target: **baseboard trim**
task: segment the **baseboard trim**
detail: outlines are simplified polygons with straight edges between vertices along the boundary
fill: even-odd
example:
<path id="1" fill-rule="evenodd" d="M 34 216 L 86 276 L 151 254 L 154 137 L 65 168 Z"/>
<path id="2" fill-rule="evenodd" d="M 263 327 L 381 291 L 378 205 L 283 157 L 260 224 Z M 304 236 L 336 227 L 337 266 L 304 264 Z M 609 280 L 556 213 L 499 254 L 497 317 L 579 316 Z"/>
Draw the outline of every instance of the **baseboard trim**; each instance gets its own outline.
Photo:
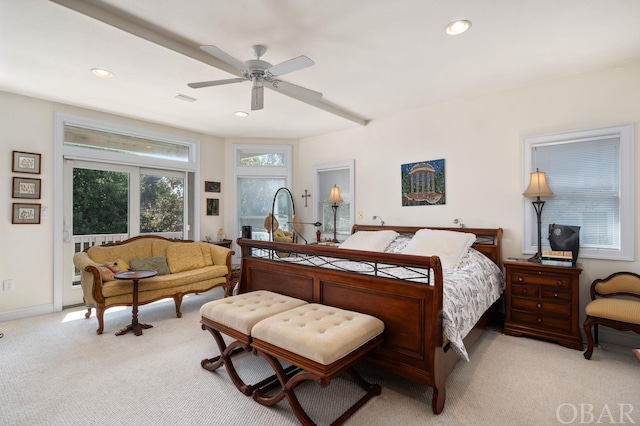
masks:
<path id="1" fill-rule="evenodd" d="M 54 309 L 53 304 L 49 304 L 45 305 L 42 305 L 26 308 L 3 312 L 0 312 L 0 323 L 3 322 L 17 320 L 37 316 L 53 313 Z"/>
<path id="2" fill-rule="evenodd" d="M 601 325 L 599 328 L 599 343 L 612 343 L 618 345 L 634 348 L 640 348 L 640 334 L 635 333 L 630 331 L 624 332 L 609 328 Z"/>

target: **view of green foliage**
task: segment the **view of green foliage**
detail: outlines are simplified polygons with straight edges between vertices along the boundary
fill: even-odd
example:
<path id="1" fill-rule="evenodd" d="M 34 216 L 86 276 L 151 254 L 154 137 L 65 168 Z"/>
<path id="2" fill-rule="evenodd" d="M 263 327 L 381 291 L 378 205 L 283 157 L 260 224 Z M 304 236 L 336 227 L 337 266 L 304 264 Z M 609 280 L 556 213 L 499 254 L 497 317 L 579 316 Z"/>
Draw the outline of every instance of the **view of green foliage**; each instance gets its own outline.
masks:
<path id="1" fill-rule="evenodd" d="M 74 168 L 73 191 L 73 235 L 128 233 L 128 228 L 129 174 L 121 172 Z M 140 233 L 183 231 L 183 208 L 184 188 L 183 179 L 151 175 L 141 175 Z"/>
<path id="2" fill-rule="evenodd" d="M 128 233 L 128 189 L 129 183 L 128 174 L 119 172 L 74 168 L 73 185 L 73 235 Z"/>
<path id="3" fill-rule="evenodd" d="M 164 232 L 178 232 L 183 230 L 183 208 L 184 188 L 183 179 L 151 175 L 141 175 L 141 206 L 140 229 L 141 233 Z"/>

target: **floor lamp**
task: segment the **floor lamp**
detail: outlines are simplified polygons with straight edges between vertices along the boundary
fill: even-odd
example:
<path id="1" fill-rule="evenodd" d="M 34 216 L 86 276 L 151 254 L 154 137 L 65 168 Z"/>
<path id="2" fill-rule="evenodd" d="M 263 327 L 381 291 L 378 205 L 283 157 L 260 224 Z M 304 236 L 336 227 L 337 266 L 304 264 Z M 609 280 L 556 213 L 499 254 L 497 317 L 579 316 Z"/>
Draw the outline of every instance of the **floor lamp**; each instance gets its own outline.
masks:
<path id="1" fill-rule="evenodd" d="M 334 216 L 334 227 L 333 234 L 334 232 L 333 241 L 334 243 L 338 243 L 337 234 L 337 229 L 336 225 L 337 221 L 337 210 L 340 204 L 343 203 L 343 199 L 341 198 L 339 188 L 335 185 L 331 189 L 330 195 L 327 201 L 331 206 L 333 210 Z"/>
<path id="2" fill-rule="evenodd" d="M 539 198 L 541 197 L 545 197 L 554 195 L 552 191 L 547 184 L 545 173 L 536 169 L 536 172 L 531 173 L 529 185 L 523 194 L 526 198 L 537 198 L 532 203 L 537 215 L 537 253 L 528 260 L 530 261 L 539 262 L 542 256 L 541 243 L 541 215 L 545 202 Z"/>

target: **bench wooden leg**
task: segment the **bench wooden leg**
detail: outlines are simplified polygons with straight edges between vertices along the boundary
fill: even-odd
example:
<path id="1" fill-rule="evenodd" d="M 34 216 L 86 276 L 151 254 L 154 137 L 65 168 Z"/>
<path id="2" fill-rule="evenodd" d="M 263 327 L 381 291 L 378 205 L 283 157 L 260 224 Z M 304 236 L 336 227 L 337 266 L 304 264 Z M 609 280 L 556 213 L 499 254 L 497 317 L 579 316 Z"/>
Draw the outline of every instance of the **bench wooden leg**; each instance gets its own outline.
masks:
<path id="1" fill-rule="evenodd" d="M 214 371 L 224 365 L 230 378 L 236 387 L 244 394 L 248 396 L 252 394 L 256 386 L 254 385 L 247 385 L 239 376 L 233 364 L 231 357 L 236 354 L 242 352 L 251 352 L 251 346 L 237 340 L 227 346 L 220 332 L 215 329 L 202 324 L 202 329 L 210 332 L 216 342 L 219 349 L 220 355 L 210 359 L 205 359 L 201 361 L 201 366 L 209 371 Z"/>
<path id="2" fill-rule="evenodd" d="M 263 357 L 271 366 L 274 370 L 281 386 L 280 391 L 273 395 L 267 395 L 268 390 L 264 388 L 259 388 L 254 391 L 253 398 L 257 402 L 266 406 L 272 406 L 286 397 L 294 413 L 303 426 L 308 426 L 316 425 L 306 413 L 295 394 L 294 389 L 298 384 L 309 380 L 317 382 L 323 388 L 329 385 L 332 378 L 331 376 L 319 376 L 310 372 L 300 369 L 293 374 L 289 373 L 283 368 L 277 358 L 258 349 L 254 348 L 256 354 Z M 330 425 L 334 426 L 341 425 L 359 409 L 374 396 L 382 394 L 380 385 L 369 383 L 357 373 L 353 366 L 349 366 L 346 370 L 355 383 L 359 385 L 362 389 L 366 391 L 365 395 L 361 398 Z"/>

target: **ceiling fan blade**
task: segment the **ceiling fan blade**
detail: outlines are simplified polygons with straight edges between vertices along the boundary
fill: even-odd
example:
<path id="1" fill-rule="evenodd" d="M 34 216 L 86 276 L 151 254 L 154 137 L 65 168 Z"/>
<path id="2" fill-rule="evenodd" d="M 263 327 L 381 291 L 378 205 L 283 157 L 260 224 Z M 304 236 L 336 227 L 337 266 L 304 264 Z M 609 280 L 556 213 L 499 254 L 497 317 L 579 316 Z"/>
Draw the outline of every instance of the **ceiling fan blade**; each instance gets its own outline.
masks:
<path id="1" fill-rule="evenodd" d="M 278 91 L 284 94 L 289 95 L 295 98 L 300 98 L 308 101 L 312 101 L 317 102 L 323 97 L 322 93 L 305 88 L 294 84 L 278 80 L 276 80 L 271 83 L 273 88 Z"/>
<path id="2" fill-rule="evenodd" d="M 245 69 L 244 63 L 236 59 L 220 49 L 215 46 L 211 45 L 204 45 L 199 47 L 206 52 L 218 59 L 234 67 L 243 72 Z"/>
<path id="3" fill-rule="evenodd" d="M 278 76 L 301 69 L 314 65 L 314 62 L 309 58 L 303 55 L 298 57 L 297 57 L 273 66 L 272 66 L 265 71 L 273 76 Z"/>
<path id="4" fill-rule="evenodd" d="M 264 105 L 264 87 L 261 85 L 255 85 L 252 87 L 251 106 L 251 111 L 259 110 L 263 109 Z"/>
<path id="5" fill-rule="evenodd" d="M 210 81 L 201 82 L 193 83 L 188 83 L 188 86 L 195 89 L 195 88 L 199 88 L 208 87 L 227 84 L 236 83 L 246 81 L 246 79 L 242 78 L 232 78 L 234 79 L 229 79 Z"/>

